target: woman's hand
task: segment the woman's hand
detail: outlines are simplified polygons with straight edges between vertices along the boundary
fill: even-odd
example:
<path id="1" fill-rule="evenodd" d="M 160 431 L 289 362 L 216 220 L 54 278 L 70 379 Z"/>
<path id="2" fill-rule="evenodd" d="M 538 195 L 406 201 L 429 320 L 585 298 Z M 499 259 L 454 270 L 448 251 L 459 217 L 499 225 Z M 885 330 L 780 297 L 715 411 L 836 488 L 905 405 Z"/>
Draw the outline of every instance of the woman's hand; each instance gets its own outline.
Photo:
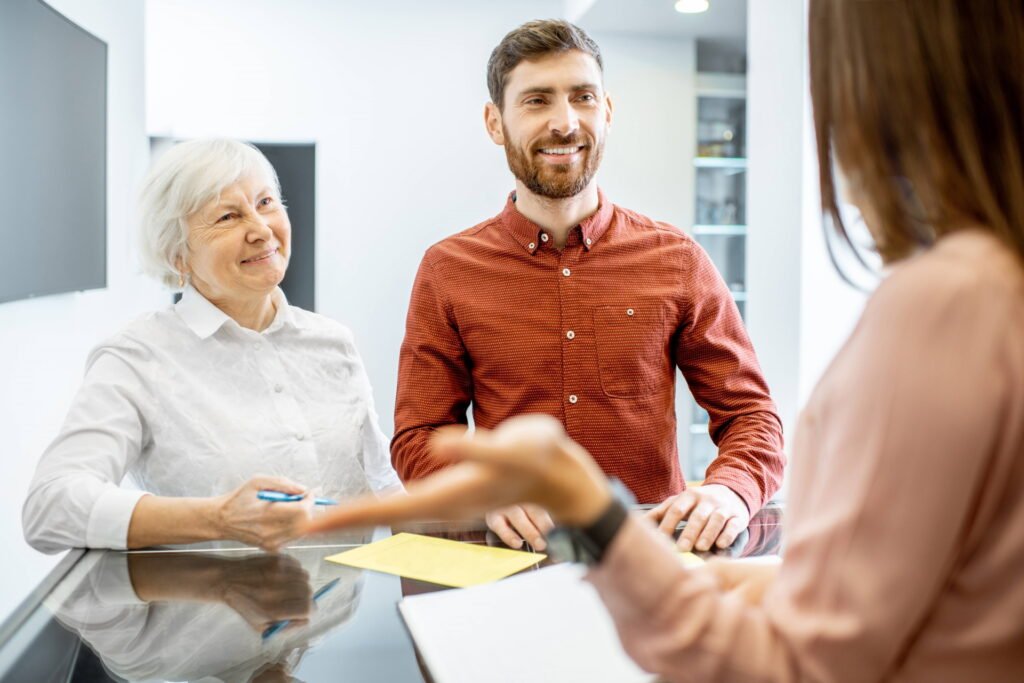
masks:
<path id="1" fill-rule="evenodd" d="M 716 577 L 723 590 L 736 593 L 749 604 L 754 605 L 762 604 L 765 593 L 775 580 L 782 562 L 776 558 L 759 558 L 755 560 L 716 560 L 709 562 L 706 566 Z"/>
<path id="2" fill-rule="evenodd" d="M 288 628 L 298 627 L 307 624 L 314 606 L 308 574 L 294 557 L 286 555 L 263 555 L 222 563 L 219 577 L 213 587 L 220 601 L 232 608 L 256 631 L 260 632 L 278 621 L 289 620 Z"/>
<path id="3" fill-rule="evenodd" d="M 256 496 L 261 489 L 268 489 L 290 494 L 308 494 L 307 488 L 287 479 L 278 477 L 256 476 L 233 491 L 215 499 L 216 519 L 221 538 L 226 538 L 257 546 L 269 552 L 276 552 L 286 543 L 298 537 L 312 517 L 314 498 L 310 495 L 297 502 L 272 502 L 261 500 Z"/>
<path id="4" fill-rule="evenodd" d="M 280 620 L 290 620 L 289 628 L 300 626 L 308 622 L 314 606 L 308 574 L 294 557 L 284 554 L 259 554 L 241 558 L 195 553 L 175 553 L 167 554 L 131 553 L 126 557 L 132 587 L 139 598 L 146 602 L 183 602 L 222 603 L 234 610 L 258 633 Z"/>
<path id="5" fill-rule="evenodd" d="M 370 496 L 348 502 L 319 517 L 307 527 L 308 534 L 340 528 L 361 527 L 419 519 L 439 518 L 450 519 L 477 517 L 502 506 L 520 503 L 534 503 L 547 510 L 557 522 L 583 527 L 595 521 L 610 503 L 611 496 L 606 477 L 584 449 L 567 436 L 560 422 L 547 415 L 529 415 L 509 419 L 493 431 L 479 430 L 468 437 L 461 428 L 446 428 L 438 431 L 430 444 L 438 457 L 461 462 L 424 479 L 413 482 L 407 487 L 408 495 L 377 498 Z"/>

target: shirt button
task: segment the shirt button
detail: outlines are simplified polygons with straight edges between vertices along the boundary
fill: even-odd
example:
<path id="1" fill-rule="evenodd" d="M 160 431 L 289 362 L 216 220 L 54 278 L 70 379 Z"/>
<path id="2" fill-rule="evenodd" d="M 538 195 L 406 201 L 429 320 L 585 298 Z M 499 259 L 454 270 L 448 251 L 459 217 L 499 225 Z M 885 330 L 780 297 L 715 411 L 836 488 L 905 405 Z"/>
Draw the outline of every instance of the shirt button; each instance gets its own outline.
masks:
<path id="1" fill-rule="evenodd" d="M 549 236 L 545 233 L 542 233 L 540 237 L 540 238 L 542 242 L 546 242 L 549 240 Z"/>
<path id="2" fill-rule="evenodd" d="M 633 316 L 634 314 L 634 309 L 630 308 L 626 311 L 627 316 Z"/>
<path id="3" fill-rule="evenodd" d="M 532 242 L 528 244 L 528 249 L 532 250 L 536 247 L 535 243 Z"/>
<path id="4" fill-rule="evenodd" d="M 283 390 L 283 385 L 279 384 L 275 384 L 273 388 L 275 393 L 281 393 Z"/>
<path id="5" fill-rule="evenodd" d="M 298 433 L 294 436 L 297 440 L 302 441 L 305 439 L 305 435 L 302 433 Z"/>
<path id="6" fill-rule="evenodd" d="M 566 333 L 566 337 L 570 340 L 574 339 L 575 335 L 574 331 L 570 330 Z"/>
<path id="7" fill-rule="evenodd" d="M 261 343 L 257 343 L 254 345 L 254 349 L 257 351 L 261 350 L 262 349 L 262 345 Z"/>
<path id="8" fill-rule="evenodd" d="M 587 245 L 588 246 L 592 245 L 592 240 L 591 238 L 587 238 L 585 241 Z"/>
<path id="9" fill-rule="evenodd" d="M 573 394 L 568 397 L 568 399 L 571 404 L 576 404 L 578 401 L 578 396 Z"/>
<path id="10" fill-rule="evenodd" d="M 572 274 L 569 268 L 563 268 L 562 272 L 563 276 L 568 277 Z"/>

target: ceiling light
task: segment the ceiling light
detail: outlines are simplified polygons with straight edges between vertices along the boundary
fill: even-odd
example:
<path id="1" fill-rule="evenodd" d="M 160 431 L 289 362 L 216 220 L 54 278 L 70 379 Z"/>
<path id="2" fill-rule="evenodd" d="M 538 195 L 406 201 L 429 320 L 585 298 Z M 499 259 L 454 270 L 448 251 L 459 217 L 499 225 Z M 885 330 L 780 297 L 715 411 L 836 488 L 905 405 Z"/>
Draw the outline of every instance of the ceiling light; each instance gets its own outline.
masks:
<path id="1" fill-rule="evenodd" d="M 701 13 L 707 11 L 709 7 L 709 0 L 677 0 L 675 4 L 676 11 L 683 13 Z"/>

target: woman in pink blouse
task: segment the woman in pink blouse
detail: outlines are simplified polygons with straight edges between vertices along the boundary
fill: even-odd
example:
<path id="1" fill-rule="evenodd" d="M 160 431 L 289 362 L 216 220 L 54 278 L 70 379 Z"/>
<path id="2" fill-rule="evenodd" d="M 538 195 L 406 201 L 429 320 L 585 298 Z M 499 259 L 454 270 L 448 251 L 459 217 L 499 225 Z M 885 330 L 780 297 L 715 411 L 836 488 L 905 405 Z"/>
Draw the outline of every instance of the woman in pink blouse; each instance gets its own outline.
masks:
<path id="1" fill-rule="evenodd" d="M 874 293 L 858 325 L 812 394 L 797 428 L 784 560 L 774 567 L 721 562 L 695 570 L 683 568 L 667 542 L 645 520 L 616 513 L 608 484 L 587 454 L 548 417 L 523 417 L 469 439 L 443 432 L 434 439 L 438 453 L 465 461 L 409 488 L 410 496 L 348 505 L 318 523 L 317 528 L 387 522 L 413 517 L 466 515 L 521 500 L 544 505 L 560 521 L 590 535 L 598 562 L 590 574 L 617 625 L 626 650 L 640 665 L 673 681 L 947 681 L 979 683 L 1024 680 L 1024 4 L 1016 1 L 906 0 L 811 0 L 810 19 L 811 80 L 824 209 L 842 237 L 834 167 L 843 168 L 849 200 L 858 206 L 891 273 Z"/>

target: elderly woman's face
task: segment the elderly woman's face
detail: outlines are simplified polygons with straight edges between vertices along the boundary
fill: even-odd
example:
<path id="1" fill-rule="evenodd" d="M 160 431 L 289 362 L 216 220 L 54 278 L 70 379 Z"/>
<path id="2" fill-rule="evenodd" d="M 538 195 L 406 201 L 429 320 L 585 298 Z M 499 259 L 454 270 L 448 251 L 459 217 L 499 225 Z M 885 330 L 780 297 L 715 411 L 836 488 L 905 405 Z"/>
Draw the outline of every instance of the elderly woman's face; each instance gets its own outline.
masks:
<path id="1" fill-rule="evenodd" d="M 271 182 L 261 174 L 253 174 L 227 187 L 220 196 L 188 218 L 188 256 L 186 266 L 194 286 L 212 300 L 243 300 L 270 293 L 283 279 L 289 259 L 291 228 L 289 219 Z"/>

